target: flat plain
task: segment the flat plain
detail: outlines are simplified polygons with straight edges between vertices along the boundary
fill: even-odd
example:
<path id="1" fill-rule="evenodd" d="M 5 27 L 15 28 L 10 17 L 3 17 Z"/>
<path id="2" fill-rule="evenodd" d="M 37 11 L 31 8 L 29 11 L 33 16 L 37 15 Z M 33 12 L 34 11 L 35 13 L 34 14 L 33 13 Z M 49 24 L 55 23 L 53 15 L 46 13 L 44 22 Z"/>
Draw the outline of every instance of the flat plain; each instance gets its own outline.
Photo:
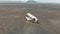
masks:
<path id="1" fill-rule="evenodd" d="M 22 3 L 0 3 L 0 34 L 60 34 L 60 4 L 36 4 Z M 25 16 L 26 16 L 26 12 L 27 14 L 28 12 L 34 15 L 39 19 L 39 23 L 37 24 L 38 23 L 34 23 L 26 21 Z"/>

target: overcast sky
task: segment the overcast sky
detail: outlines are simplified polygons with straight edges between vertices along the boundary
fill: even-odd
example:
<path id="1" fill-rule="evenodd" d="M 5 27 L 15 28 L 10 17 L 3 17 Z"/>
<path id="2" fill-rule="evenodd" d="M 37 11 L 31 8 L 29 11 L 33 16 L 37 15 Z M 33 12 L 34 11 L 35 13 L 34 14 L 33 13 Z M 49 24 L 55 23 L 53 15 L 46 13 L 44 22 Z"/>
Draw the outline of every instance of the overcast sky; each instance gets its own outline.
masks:
<path id="1" fill-rule="evenodd" d="M 43 2 L 44 3 L 44 2 L 48 2 L 48 3 L 60 3 L 60 0 L 38 0 L 38 2 Z M 37 1 L 37 0 L 36 0 Z"/>
<path id="2" fill-rule="evenodd" d="M 60 0 L 34 0 L 38 2 L 49 3 L 60 3 Z M 0 0 L 1 1 L 19 1 L 26 2 L 28 0 Z"/>

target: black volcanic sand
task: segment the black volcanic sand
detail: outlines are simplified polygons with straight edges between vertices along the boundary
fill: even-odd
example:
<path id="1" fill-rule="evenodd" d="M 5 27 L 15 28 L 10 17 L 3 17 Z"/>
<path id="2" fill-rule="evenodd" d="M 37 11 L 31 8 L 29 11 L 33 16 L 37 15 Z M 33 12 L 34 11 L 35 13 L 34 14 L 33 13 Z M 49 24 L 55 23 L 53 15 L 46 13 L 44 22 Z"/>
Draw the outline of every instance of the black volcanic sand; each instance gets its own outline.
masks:
<path id="1" fill-rule="evenodd" d="M 60 34 L 60 5 L 58 4 L 33 4 L 19 3 L 0 3 L 0 34 Z M 28 14 L 28 12 L 34 15 L 39 19 L 39 23 L 37 24 L 38 23 L 34 23 L 26 21 L 25 17 L 27 12 Z"/>

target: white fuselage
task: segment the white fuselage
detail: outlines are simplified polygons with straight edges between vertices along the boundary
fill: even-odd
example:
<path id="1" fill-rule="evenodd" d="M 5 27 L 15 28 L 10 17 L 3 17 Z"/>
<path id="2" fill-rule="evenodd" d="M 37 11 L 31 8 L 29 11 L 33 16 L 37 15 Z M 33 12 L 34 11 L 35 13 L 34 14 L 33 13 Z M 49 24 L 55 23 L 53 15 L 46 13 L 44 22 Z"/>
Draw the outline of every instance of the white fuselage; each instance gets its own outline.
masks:
<path id="1" fill-rule="evenodd" d="M 29 13 L 27 13 L 26 19 L 29 20 L 33 20 L 31 21 L 37 22 L 38 20 L 35 16 Z"/>

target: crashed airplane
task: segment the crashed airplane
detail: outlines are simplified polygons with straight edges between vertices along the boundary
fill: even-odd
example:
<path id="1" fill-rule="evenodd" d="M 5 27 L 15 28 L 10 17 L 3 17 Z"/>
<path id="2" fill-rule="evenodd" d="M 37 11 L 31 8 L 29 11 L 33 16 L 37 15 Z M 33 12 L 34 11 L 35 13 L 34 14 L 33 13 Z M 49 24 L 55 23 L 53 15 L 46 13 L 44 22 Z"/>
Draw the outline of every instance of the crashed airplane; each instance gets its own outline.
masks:
<path id="1" fill-rule="evenodd" d="M 26 18 L 27 21 L 31 21 L 35 23 L 38 23 L 38 19 L 33 15 L 29 13 L 27 13 Z"/>

